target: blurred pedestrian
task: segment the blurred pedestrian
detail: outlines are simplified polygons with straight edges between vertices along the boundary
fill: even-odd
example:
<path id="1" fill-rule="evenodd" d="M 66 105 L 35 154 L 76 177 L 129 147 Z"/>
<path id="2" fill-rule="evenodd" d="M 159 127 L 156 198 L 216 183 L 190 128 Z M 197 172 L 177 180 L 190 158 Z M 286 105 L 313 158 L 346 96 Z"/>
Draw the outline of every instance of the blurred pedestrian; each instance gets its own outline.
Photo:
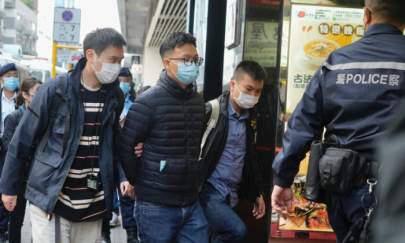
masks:
<path id="1" fill-rule="evenodd" d="M 107 243 L 111 243 L 111 236 L 110 238 L 111 231 L 111 227 L 115 227 L 121 225 L 119 214 L 120 216 L 120 208 L 121 210 L 122 227 L 126 230 L 127 234 L 127 243 L 137 243 L 137 227 L 133 213 L 134 211 L 134 199 L 129 196 L 123 196 L 119 189 L 114 194 L 113 206 L 112 215 L 108 215 L 104 218 L 103 225 L 103 241 Z M 121 89 L 125 97 L 124 108 L 120 116 L 120 123 L 122 128 L 125 121 L 126 116 L 135 99 L 135 93 L 133 89 L 134 85 L 133 86 L 132 74 L 128 68 L 122 68 L 118 77 Z"/>
<path id="2" fill-rule="evenodd" d="M 17 67 L 14 63 L 8 63 L 0 68 L 0 82 L 2 86 L 1 90 L 0 109 L 1 109 L 0 116 L 0 137 L 2 137 L 4 132 L 4 122 L 7 116 L 17 109 L 16 101 L 17 93 L 20 81 L 19 80 L 19 75 Z M 0 202 L 0 243 L 5 242 L 7 238 L 8 222 L 9 216 L 7 211 L 4 207 L 2 202 Z M 4 165 L 5 155 L 5 151 L 6 149 L 0 139 L 0 173 Z"/>
<path id="3" fill-rule="evenodd" d="M 20 87 L 18 95 L 16 100 L 17 102 L 18 109 L 6 117 L 4 125 L 4 131 L 2 139 L 3 144 L 4 152 L 6 152 L 16 129 L 24 113 L 29 106 L 32 100 L 40 86 L 41 82 L 38 80 L 32 78 L 28 78 L 23 80 Z M 8 237 L 9 243 L 21 243 L 21 230 L 24 220 L 25 213 L 26 207 L 26 201 L 24 196 L 26 185 L 26 180 L 28 173 L 29 168 L 25 168 L 23 175 L 23 179 L 19 187 L 17 196 L 18 198 L 16 207 L 14 211 L 10 213 L 10 216 L 8 230 Z"/>

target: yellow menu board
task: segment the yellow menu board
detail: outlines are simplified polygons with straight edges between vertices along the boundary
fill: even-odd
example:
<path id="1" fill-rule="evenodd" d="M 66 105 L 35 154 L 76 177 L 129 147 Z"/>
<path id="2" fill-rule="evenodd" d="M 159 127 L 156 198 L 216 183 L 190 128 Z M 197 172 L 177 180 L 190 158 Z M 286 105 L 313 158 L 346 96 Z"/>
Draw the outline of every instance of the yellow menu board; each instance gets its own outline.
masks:
<path id="1" fill-rule="evenodd" d="M 288 65 L 287 101 L 286 106 L 287 113 L 292 113 L 302 96 L 307 86 L 315 73 L 325 61 L 330 53 L 361 38 L 364 34 L 363 17 L 363 9 L 329 7 L 309 5 L 293 4 L 291 11 L 291 20 Z"/>

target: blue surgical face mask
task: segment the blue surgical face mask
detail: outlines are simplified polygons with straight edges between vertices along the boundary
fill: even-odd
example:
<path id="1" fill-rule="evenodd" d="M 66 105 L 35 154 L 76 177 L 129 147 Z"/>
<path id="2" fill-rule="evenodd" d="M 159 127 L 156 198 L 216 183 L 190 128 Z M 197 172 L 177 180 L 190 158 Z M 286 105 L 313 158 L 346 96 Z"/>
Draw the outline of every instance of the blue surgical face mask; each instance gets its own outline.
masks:
<path id="1" fill-rule="evenodd" d="M 120 85 L 120 87 L 124 94 L 125 95 L 129 94 L 131 88 L 130 84 L 125 82 L 121 82 Z"/>
<path id="2" fill-rule="evenodd" d="M 5 79 L 4 77 L 4 82 L 3 87 L 8 90 L 12 91 L 16 91 L 18 89 L 19 85 L 19 79 L 16 77 L 6 77 Z"/>
<path id="3" fill-rule="evenodd" d="M 195 64 L 187 65 L 186 65 L 183 63 L 182 63 L 178 65 L 177 75 L 176 76 L 179 81 L 186 85 L 192 84 L 192 83 L 196 81 L 199 75 L 199 66 Z"/>

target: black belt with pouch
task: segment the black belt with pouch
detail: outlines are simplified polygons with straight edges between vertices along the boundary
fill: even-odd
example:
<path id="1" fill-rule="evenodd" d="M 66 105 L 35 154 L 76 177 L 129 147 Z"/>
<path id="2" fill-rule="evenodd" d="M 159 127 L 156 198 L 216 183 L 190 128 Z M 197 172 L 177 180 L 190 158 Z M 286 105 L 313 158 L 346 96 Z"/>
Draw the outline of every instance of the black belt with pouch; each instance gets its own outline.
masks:
<path id="1" fill-rule="evenodd" d="M 364 184 L 369 176 L 368 164 L 364 158 L 357 152 L 349 149 L 325 145 L 320 142 L 314 142 L 311 147 L 311 152 L 307 175 L 307 180 L 304 195 L 304 197 L 311 201 L 321 203 L 325 202 L 325 192 L 341 195 L 346 195 L 352 192 L 353 189 Z"/>
<path id="2" fill-rule="evenodd" d="M 319 162 L 319 169 L 321 186 L 325 190 L 332 193 L 342 195 L 346 195 L 352 192 L 355 187 L 360 187 L 364 183 L 365 183 L 368 176 L 366 161 L 358 152 L 348 149 L 342 148 L 330 147 L 326 149 L 324 154 Z"/>

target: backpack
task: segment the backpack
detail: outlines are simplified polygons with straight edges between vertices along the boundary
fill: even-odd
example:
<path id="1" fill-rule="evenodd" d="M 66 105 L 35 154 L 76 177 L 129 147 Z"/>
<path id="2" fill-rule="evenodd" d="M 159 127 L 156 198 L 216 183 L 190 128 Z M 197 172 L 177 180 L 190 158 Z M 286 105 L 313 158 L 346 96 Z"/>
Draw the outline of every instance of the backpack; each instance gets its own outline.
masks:
<path id="1" fill-rule="evenodd" d="M 207 127 L 203 135 L 201 144 L 200 155 L 199 157 L 201 160 L 203 149 L 206 143 L 208 137 L 214 128 L 215 128 L 219 118 L 220 109 L 220 105 L 218 99 L 214 99 L 214 100 L 209 101 L 209 103 L 211 106 L 212 110 L 210 116 L 210 118 L 207 123 Z"/>

